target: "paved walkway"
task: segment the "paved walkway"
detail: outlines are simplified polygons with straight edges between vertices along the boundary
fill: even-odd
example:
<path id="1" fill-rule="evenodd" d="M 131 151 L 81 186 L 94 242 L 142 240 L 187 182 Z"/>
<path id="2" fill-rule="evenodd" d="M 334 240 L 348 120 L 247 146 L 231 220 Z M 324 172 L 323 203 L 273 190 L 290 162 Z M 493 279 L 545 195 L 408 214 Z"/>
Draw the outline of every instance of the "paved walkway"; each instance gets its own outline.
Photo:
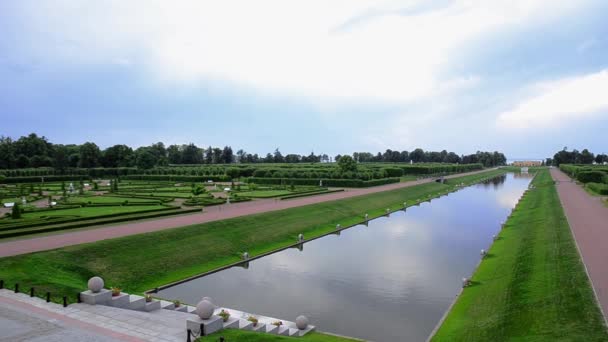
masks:
<path id="1" fill-rule="evenodd" d="M 433 179 L 423 179 L 414 181 L 384 185 L 375 187 L 358 189 L 347 189 L 341 192 L 299 198 L 288 200 L 266 199 L 207 207 L 204 213 L 179 216 L 136 222 L 126 223 L 94 229 L 84 230 L 48 236 L 30 238 L 0 243 L 0 257 L 10 256 L 53 249 L 73 245 L 167 229 L 180 227 L 260 213 L 285 209 L 323 202 L 336 200 L 413 186 L 434 181 Z M 452 178 L 484 172 L 489 170 L 483 170 L 452 175 L 445 178 Z"/>
<path id="2" fill-rule="evenodd" d="M 590 195 L 564 173 L 557 169 L 553 168 L 551 174 L 554 180 L 558 181 L 557 188 L 559 196 L 567 218 L 596 294 L 605 317 L 608 311 L 608 208 L 604 206 L 600 197 L 594 197 Z"/>
<path id="3" fill-rule="evenodd" d="M 48 303 L 38 298 L 31 298 L 25 294 L 17 294 L 5 289 L 0 291 L 0 341 L 38 341 L 42 342 L 88 341 L 98 342 L 125 341 L 137 342 L 142 341 L 162 342 L 177 341 L 182 342 L 186 340 L 186 320 L 191 314 L 169 310 L 159 310 L 149 313 L 98 305 L 78 304 L 72 304 L 65 308 L 58 304 Z"/>

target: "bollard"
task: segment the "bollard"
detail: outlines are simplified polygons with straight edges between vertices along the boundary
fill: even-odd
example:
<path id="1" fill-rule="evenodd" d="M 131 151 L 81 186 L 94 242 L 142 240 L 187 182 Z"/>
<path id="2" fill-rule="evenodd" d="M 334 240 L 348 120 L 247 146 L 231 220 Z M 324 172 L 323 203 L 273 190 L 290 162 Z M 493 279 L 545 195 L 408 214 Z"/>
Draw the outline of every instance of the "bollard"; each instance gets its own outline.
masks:
<path id="1" fill-rule="evenodd" d="M 367 221 L 369 217 L 369 216 L 366 212 L 365 216 L 365 220 Z"/>
<path id="2" fill-rule="evenodd" d="M 341 225 L 339 224 L 336 225 L 336 230 L 340 229 L 341 227 Z"/>
<path id="3" fill-rule="evenodd" d="M 81 299 L 80 293 L 77 293 L 77 303 L 81 303 L 82 302 Z"/>
<path id="4" fill-rule="evenodd" d="M 187 342 L 191 342 L 191 329 L 187 329 Z"/>
<path id="5" fill-rule="evenodd" d="M 50 292 L 47 292 L 46 295 L 46 302 L 49 303 L 50 301 L 50 295 L 51 297 Z"/>
<path id="6" fill-rule="evenodd" d="M 34 297 L 34 289 L 35 288 L 31 287 L 30 292 L 30 297 Z"/>
<path id="7" fill-rule="evenodd" d="M 4 280 L 0 280 L 0 289 L 3 289 L 4 287 Z"/>
<path id="8" fill-rule="evenodd" d="M 485 257 L 487 253 L 485 249 L 481 249 L 480 254 L 482 258 Z"/>
<path id="9" fill-rule="evenodd" d="M 63 296 L 63 306 L 64 308 L 67 307 L 68 303 L 67 305 L 67 297 L 65 296 Z"/>
<path id="10" fill-rule="evenodd" d="M 19 293 L 19 284 L 17 283 L 16 282 L 14 292 L 17 293 Z"/>

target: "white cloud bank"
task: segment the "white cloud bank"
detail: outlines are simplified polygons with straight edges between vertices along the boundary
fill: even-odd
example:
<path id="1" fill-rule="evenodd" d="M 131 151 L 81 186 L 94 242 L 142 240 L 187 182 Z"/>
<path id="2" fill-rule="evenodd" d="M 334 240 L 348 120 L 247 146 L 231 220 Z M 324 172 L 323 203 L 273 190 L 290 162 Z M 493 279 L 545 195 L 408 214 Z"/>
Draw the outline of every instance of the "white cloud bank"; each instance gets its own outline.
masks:
<path id="1" fill-rule="evenodd" d="M 46 3 L 37 0 L 25 12 L 29 17 L 22 21 L 33 27 L 33 32 L 44 32 L 42 40 L 54 44 L 37 50 L 44 59 L 54 55 L 73 64 L 123 61 L 119 65 L 144 65 L 159 80 L 173 82 L 188 82 L 202 80 L 218 80 L 231 82 L 265 92 L 285 93 L 313 98 L 368 99 L 393 102 L 404 102 L 432 96 L 470 86 L 479 80 L 473 75 L 443 76 L 450 63 L 450 54 L 472 40 L 499 30 L 515 29 L 567 13 L 582 2 L 555 0 L 525 0 L 493 1 L 457 0 L 429 6 L 424 0 L 404 1 L 351 0 L 343 1 L 304 0 L 300 1 L 269 0 L 251 1 L 111 1 L 90 3 L 86 7 L 79 1 L 59 0 Z M 58 41 L 71 42 L 62 47 L 57 45 Z"/>
<path id="2" fill-rule="evenodd" d="M 514 109 L 501 113 L 498 117 L 497 123 L 500 128 L 511 129 L 541 129 L 551 126 L 563 126 L 579 120 L 600 116 L 608 116 L 608 68 L 599 72 L 548 82 L 537 84 L 532 87 L 539 94 L 518 104 Z"/>

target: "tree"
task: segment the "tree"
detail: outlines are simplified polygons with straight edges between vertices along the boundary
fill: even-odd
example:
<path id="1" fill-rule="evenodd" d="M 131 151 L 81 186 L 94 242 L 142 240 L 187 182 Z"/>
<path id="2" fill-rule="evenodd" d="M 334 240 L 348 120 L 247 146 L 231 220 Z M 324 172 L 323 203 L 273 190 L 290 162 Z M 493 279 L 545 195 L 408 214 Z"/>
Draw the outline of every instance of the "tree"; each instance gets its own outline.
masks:
<path id="1" fill-rule="evenodd" d="M 69 167 L 69 152 L 68 148 L 62 145 L 55 145 L 54 147 L 53 166 L 57 169 L 58 169 L 63 173 L 65 169 Z"/>
<path id="2" fill-rule="evenodd" d="M 148 147 L 142 147 L 137 149 L 135 153 L 136 157 L 136 166 L 140 169 L 151 169 L 156 165 L 157 161 L 157 157 L 153 151 Z"/>
<path id="3" fill-rule="evenodd" d="M 424 162 L 424 160 L 425 154 L 423 150 L 419 148 L 416 149 L 410 153 L 409 157 L 414 163 L 423 162 Z"/>
<path id="4" fill-rule="evenodd" d="M 103 151 L 101 162 L 104 167 L 114 168 L 117 167 L 127 167 L 133 165 L 133 150 L 129 147 L 125 145 L 115 145 L 110 147 Z"/>
<path id="5" fill-rule="evenodd" d="M 221 162 L 227 164 L 232 163 L 234 158 L 232 148 L 229 146 L 225 146 L 223 150 L 222 151 L 220 158 Z"/>
<path id="6" fill-rule="evenodd" d="M 583 149 L 580 154 L 579 163 L 584 164 L 592 164 L 595 158 L 593 154 L 588 151 L 588 149 Z"/>
<path id="7" fill-rule="evenodd" d="M 276 148 L 274 152 L 273 159 L 274 163 L 282 163 L 284 162 L 284 158 L 280 151 L 279 152 L 279 148 Z"/>
<path id="8" fill-rule="evenodd" d="M 11 217 L 13 219 L 20 219 L 21 217 L 21 212 L 20 208 L 19 203 L 15 202 L 12 208 Z"/>
<path id="9" fill-rule="evenodd" d="M 182 159 L 182 155 L 180 149 L 178 145 L 171 145 L 167 148 L 168 162 L 171 164 L 180 164 Z"/>
<path id="10" fill-rule="evenodd" d="M 80 150 L 79 167 L 84 168 L 92 168 L 97 167 L 100 165 L 99 161 L 101 156 L 101 152 L 98 146 L 94 143 L 90 142 L 87 142 L 80 146 Z"/>
<path id="11" fill-rule="evenodd" d="M 180 161 L 184 164 L 201 164 L 202 162 L 202 151 L 195 144 L 191 143 L 190 144 L 182 146 L 182 161 Z"/>
<path id="12" fill-rule="evenodd" d="M 354 172 L 356 172 L 357 168 L 357 164 L 352 157 L 348 155 L 344 155 L 339 158 L 338 162 L 338 166 L 341 172 L 344 173 L 349 171 Z"/>

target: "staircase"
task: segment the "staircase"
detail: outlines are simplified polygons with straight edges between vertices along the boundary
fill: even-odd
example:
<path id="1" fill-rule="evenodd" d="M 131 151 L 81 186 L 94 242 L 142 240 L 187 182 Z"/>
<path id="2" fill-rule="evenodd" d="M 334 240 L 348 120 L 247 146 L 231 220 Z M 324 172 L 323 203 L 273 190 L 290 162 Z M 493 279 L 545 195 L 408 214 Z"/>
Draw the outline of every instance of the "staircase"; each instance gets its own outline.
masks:
<path id="1" fill-rule="evenodd" d="M 116 296 L 112 295 L 111 291 L 103 289 L 96 294 L 89 290 L 81 292 L 81 300 L 85 303 L 93 305 L 101 305 L 130 310 L 148 312 L 164 311 L 164 310 L 183 313 L 184 317 L 187 321 L 187 325 L 199 319 L 194 306 L 183 304 L 177 305 L 173 302 L 151 298 L 148 302 L 145 297 L 141 296 L 122 293 Z M 230 312 L 230 317 L 225 321 L 221 322 L 221 329 L 234 329 L 247 330 L 279 335 L 297 337 L 302 336 L 316 328 L 312 325 L 303 330 L 297 329 L 295 322 L 283 321 L 270 317 L 254 315 L 259 319 L 255 325 L 247 319 L 251 314 L 232 309 L 217 307 L 212 318 L 217 322 L 219 318 L 217 315 L 223 310 Z M 273 325 L 278 322 L 282 323 L 279 325 Z"/>

